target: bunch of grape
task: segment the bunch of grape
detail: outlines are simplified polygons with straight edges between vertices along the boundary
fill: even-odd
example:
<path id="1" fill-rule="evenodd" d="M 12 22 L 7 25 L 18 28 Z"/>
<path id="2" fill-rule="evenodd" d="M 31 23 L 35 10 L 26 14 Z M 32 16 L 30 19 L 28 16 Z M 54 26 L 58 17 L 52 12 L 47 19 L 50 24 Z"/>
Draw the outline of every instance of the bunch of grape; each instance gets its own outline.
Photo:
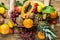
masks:
<path id="1" fill-rule="evenodd" d="M 35 40 L 36 33 L 36 29 L 34 29 L 30 31 L 29 31 L 25 28 L 20 28 L 20 36 L 22 39 L 23 40 Z"/>
<path id="2" fill-rule="evenodd" d="M 10 17 L 13 22 L 16 23 L 16 17 L 20 16 L 19 15 L 19 13 L 17 12 L 12 12 Z"/>

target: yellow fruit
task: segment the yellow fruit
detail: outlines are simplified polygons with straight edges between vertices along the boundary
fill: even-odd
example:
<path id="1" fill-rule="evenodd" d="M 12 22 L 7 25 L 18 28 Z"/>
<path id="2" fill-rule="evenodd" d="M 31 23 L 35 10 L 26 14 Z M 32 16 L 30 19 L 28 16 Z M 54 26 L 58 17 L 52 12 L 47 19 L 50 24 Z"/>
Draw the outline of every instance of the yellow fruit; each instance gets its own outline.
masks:
<path id="1" fill-rule="evenodd" d="M 45 20 L 47 18 L 47 14 L 43 14 L 43 19 Z"/>
<path id="2" fill-rule="evenodd" d="M 8 26 L 11 28 L 13 28 L 13 22 L 10 20 L 8 20 Z"/>
<path id="3" fill-rule="evenodd" d="M 41 6 L 37 6 L 37 12 L 41 12 L 42 11 L 42 7 Z"/>
<path id="4" fill-rule="evenodd" d="M 3 34 L 8 34 L 9 32 L 9 26 L 6 24 L 4 24 L 0 26 L 0 33 Z"/>
<path id="5" fill-rule="evenodd" d="M 42 8 L 46 6 L 41 2 L 35 1 L 34 2 L 34 3 L 38 3 L 38 6 L 41 6 Z"/>
<path id="6" fill-rule="evenodd" d="M 38 32 L 37 35 L 38 38 L 42 40 L 46 38 L 45 37 L 43 33 L 42 32 Z"/>
<path id="7" fill-rule="evenodd" d="M 31 13 L 34 7 L 34 3 L 32 1 L 26 1 L 24 4 L 21 10 L 21 17 L 23 17 L 23 18 L 28 18 L 31 15 Z M 31 8 L 30 6 L 32 6 Z M 29 9 L 28 7 L 30 7 Z M 31 5 L 29 6 L 29 5 Z M 26 11 L 26 12 L 25 12 Z"/>
<path id="8" fill-rule="evenodd" d="M 27 28 L 31 28 L 33 25 L 33 20 L 31 19 L 25 19 L 23 22 L 24 27 Z"/>
<path id="9" fill-rule="evenodd" d="M 5 12 L 5 8 L 1 7 L 0 8 L 0 14 L 4 14 Z"/>
<path id="10" fill-rule="evenodd" d="M 57 18 L 58 14 L 58 12 L 56 10 L 55 12 L 50 14 L 50 18 L 54 18 L 52 19 Z"/>
<path id="11" fill-rule="evenodd" d="M 18 6 L 18 11 L 20 14 L 22 7 L 22 6 Z"/>

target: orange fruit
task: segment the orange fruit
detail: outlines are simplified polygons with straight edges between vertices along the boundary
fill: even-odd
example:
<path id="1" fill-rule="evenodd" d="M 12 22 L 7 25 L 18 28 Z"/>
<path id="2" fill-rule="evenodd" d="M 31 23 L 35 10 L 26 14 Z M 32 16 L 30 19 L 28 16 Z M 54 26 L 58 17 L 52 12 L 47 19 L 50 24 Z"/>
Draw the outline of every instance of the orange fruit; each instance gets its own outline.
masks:
<path id="1" fill-rule="evenodd" d="M 14 28 L 12 27 L 14 26 L 12 21 L 10 20 L 8 20 L 8 23 L 7 23 L 10 28 Z"/>
<path id="2" fill-rule="evenodd" d="M 0 33 L 3 34 L 8 34 L 9 32 L 9 26 L 6 24 L 4 24 L 0 26 Z"/>
<path id="3" fill-rule="evenodd" d="M 23 22 L 24 27 L 27 28 L 31 28 L 33 25 L 33 20 L 31 19 L 25 19 Z"/>
<path id="4" fill-rule="evenodd" d="M 58 12 L 56 10 L 55 12 L 50 14 L 50 18 L 56 18 L 58 16 Z"/>
<path id="5" fill-rule="evenodd" d="M 38 32 L 37 35 L 38 39 L 42 39 L 41 40 L 45 39 L 45 37 L 43 33 L 42 32 Z"/>

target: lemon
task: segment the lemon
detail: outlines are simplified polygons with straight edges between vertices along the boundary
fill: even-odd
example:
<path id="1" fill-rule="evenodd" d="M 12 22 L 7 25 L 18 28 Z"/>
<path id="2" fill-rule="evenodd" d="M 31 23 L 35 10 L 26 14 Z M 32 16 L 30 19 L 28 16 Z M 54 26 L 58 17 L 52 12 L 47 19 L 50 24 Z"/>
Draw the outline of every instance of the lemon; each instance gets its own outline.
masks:
<path id="1" fill-rule="evenodd" d="M 8 20 L 8 26 L 11 28 L 13 28 L 13 24 L 11 20 Z"/>
<path id="2" fill-rule="evenodd" d="M 9 32 L 9 26 L 6 24 L 4 24 L 0 26 L 0 33 L 3 34 L 8 34 Z"/>
<path id="3" fill-rule="evenodd" d="M 0 7 L 0 14 L 4 14 L 5 10 L 5 8 L 4 7 Z"/>

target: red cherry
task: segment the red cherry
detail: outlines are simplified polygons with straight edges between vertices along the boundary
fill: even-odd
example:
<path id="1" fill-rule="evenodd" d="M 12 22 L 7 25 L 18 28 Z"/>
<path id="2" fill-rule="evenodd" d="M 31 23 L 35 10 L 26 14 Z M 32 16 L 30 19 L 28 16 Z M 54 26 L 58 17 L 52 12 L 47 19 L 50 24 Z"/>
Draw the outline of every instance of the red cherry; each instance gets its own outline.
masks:
<path id="1" fill-rule="evenodd" d="M 55 20 L 53 20 L 52 23 L 55 24 L 58 22 Z"/>

